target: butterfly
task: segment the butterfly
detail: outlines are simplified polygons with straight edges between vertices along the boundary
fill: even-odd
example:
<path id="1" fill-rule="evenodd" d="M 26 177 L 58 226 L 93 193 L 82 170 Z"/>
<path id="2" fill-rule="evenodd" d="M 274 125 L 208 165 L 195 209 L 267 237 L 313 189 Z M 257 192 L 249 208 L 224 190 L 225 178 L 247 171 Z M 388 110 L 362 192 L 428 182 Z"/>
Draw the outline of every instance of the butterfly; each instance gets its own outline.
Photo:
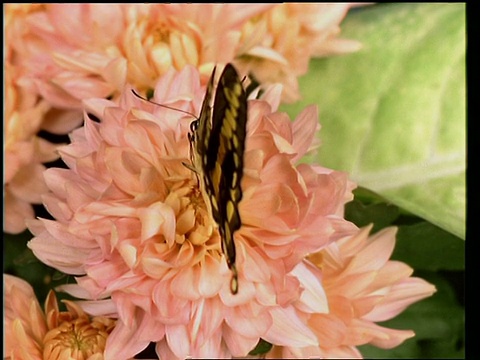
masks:
<path id="1" fill-rule="evenodd" d="M 226 64 L 220 76 L 214 92 L 215 68 L 213 69 L 198 118 L 191 123 L 188 136 L 191 146 L 191 157 L 193 167 L 199 179 L 201 190 L 208 208 L 218 227 L 221 238 L 222 251 L 226 258 L 228 267 L 232 272 L 232 278 L 230 284 L 230 289 L 233 295 L 238 292 L 238 275 L 236 267 L 236 252 L 234 240 L 234 234 L 241 226 L 241 220 L 238 207 L 242 197 L 241 182 L 243 171 L 247 116 L 247 96 L 237 72 L 232 64 Z"/>

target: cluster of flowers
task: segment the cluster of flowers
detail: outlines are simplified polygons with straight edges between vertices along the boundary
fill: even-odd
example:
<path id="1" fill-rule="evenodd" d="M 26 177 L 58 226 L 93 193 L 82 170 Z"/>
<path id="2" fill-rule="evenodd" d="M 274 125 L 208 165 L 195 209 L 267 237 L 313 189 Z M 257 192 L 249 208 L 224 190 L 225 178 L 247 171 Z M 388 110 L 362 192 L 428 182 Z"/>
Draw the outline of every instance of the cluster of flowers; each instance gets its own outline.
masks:
<path id="1" fill-rule="evenodd" d="M 60 312 L 54 293 L 49 293 L 43 313 L 28 283 L 10 275 L 5 275 L 5 359 L 131 359 L 153 342 L 161 359 L 183 359 L 187 357 L 246 357 L 261 339 L 273 345 L 265 357 L 335 357 L 362 358 L 357 346 L 368 343 L 384 348 L 393 348 L 414 335 L 412 331 L 387 329 L 375 323 L 395 317 L 409 305 L 434 293 L 434 287 L 421 279 L 412 277 L 412 269 L 404 263 L 389 260 L 395 244 L 395 228 L 388 228 L 369 237 L 370 227 L 360 229 L 343 218 L 344 204 L 351 200 L 354 186 L 346 174 L 316 165 L 301 164 L 299 160 L 317 146 L 318 114 L 315 106 L 306 107 L 293 121 L 278 109 L 279 103 L 298 99 L 297 77 L 306 72 L 310 57 L 358 50 L 358 42 L 338 39 L 339 25 L 351 5 L 336 4 L 204 5 L 186 4 L 18 4 L 6 6 L 6 127 L 4 196 L 6 205 L 4 232 L 17 233 L 28 229 L 35 236 L 27 245 L 42 262 L 76 278 L 76 283 L 58 288 L 82 301 L 65 301 L 67 311 Z M 144 94 L 153 93 L 154 102 L 195 114 L 199 113 L 211 69 L 232 62 L 242 76 L 249 74 L 263 89 L 262 96 L 248 99 L 248 119 L 240 211 L 242 226 L 235 234 L 240 290 L 234 296 L 230 291 L 230 277 L 218 233 L 197 186 L 197 179 L 183 163 L 190 161 L 188 133 L 193 117 L 133 96 L 132 89 Z M 69 135 L 70 144 L 54 145 L 38 136 L 39 130 Z M 35 219 L 31 204 L 42 202 L 55 220 Z M 68 168 L 47 168 L 42 164 L 60 157 Z"/>

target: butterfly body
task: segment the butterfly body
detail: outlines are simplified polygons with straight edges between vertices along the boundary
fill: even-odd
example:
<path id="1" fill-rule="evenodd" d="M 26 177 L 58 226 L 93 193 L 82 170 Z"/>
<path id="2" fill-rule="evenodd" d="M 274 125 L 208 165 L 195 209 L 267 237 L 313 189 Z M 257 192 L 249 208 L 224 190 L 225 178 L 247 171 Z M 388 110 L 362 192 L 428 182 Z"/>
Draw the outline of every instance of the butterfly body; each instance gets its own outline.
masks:
<path id="1" fill-rule="evenodd" d="M 226 257 L 227 263 L 232 273 L 231 291 L 235 294 L 238 290 L 238 277 L 235 264 L 236 256 L 234 234 L 241 226 L 241 222 L 238 205 L 242 198 L 242 190 L 240 185 L 243 174 L 243 157 L 245 145 L 247 113 L 247 96 L 235 68 L 227 63 L 219 79 L 215 92 L 214 87 L 215 69 L 213 70 L 202 106 L 199 118 L 192 123 L 189 138 L 192 144 L 193 156 L 193 163 L 199 179 L 201 190 L 210 213 L 218 227 L 221 238 L 222 250 Z M 210 104 L 214 93 L 213 106 Z"/>

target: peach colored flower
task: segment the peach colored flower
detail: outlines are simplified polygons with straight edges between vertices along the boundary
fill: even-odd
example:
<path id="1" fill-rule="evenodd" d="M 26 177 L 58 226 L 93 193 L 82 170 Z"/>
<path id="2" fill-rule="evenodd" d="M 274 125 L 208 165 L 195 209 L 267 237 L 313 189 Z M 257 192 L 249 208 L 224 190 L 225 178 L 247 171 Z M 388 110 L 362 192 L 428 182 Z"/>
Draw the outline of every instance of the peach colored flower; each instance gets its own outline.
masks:
<path id="1" fill-rule="evenodd" d="M 90 300 L 82 305 L 86 312 L 97 315 L 119 314 L 119 322 L 107 341 L 106 359 L 121 359 L 135 355 L 153 341 L 157 343 L 157 353 L 163 358 L 245 356 L 261 338 L 270 339 L 281 330 L 282 323 L 273 319 L 287 321 L 294 331 L 280 343 L 286 346 L 318 345 L 315 335 L 297 316 L 294 305 L 302 293 L 301 280 L 290 271 L 308 254 L 320 250 L 336 239 L 352 233 L 358 228 L 343 218 L 343 205 L 352 199 L 353 183 L 348 181 L 346 174 L 317 166 L 295 163 L 310 149 L 318 126 L 316 106 L 307 107 L 292 123 L 287 114 L 276 111 L 281 97 L 277 87 L 266 92 L 263 99 L 249 101 L 244 173 L 242 180 L 243 197 L 239 207 L 243 226 L 235 234 L 239 288 L 238 295 L 230 292 L 230 274 L 221 248 L 218 230 L 208 214 L 194 173 L 183 164 L 190 161 L 187 135 L 193 117 L 135 98 L 128 87 L 117 103 L 103 99 L 85 100 L 86 112 L 102 120 L 98 124 L 85 115 L 85 126 L 71 133 L 72 143 L 58 150 L 69 169 L 50 168 L 44 174 L 52 195 L 44 196 L 44 204 L 57 221 L 41 219 L 29 222 L 29 228 L 35 236 L 28 245 L 39 259 L 61 271 L 78 276 L 76 284 L 61 288 L 78 298 Z M 154 101 L 198 114 L 205 91 L 197 69 L 187 65 L 180 73 L 170 70 L 161 78 L 155 89 Z"/>
<path id="2" fill-rule="evenodd" d="M 32 288 L 26 281 L 11 275 L 4 274 L 4 302 L 5 306 L 4 329 L 4 359 L 29 360 L 54 360 L 58 359 L 83 360 L 102 360 L 107 337 L 115 325 L 115 320 L 103 317 L 89 318 L 79 306 L 68 300 L 61 301 L 66 305 L 67 311 L 60 311 L 55 294 L 52 290 L 47 297 L 45 305 L 45 312 L 43 312 L 37 300 Z"/>
<path id="3" fill-rule="evenodd" d="M 44 168 L 42 162 L 52 161 L 58 157 L 52 144 L 36 136 L 40 128 L 44 114 L 50 109 L 46 101 L 41 101 L 37 96 L 16 85 L 14 81 L 17 69 L 7 62 L 5 68 L 5 111 L 4 116 L 5 120 L 4 127 L 5 140 L 4 145 L 4 162 L 5 166 L 4 189 L 5 214 L 3 228 L 6 233 L 20 233 L 26 229 L 25 219 L 33 218 L 34 214 L 31 203 L 41 203 L 41 194 L 48 191 L 42 175 Z"/>
<path id="4" fill-rule="evenodd" d="M 435 287 L 422 279 L 411 277 L 413 269 L 404 263 L 397 261 L 389 260 L 395 245 L 396 228 L 392 227 L 384 229 L 369 237 L 368 234 L 372 226 L 361 229 L 357 234 L 336 241 L 317 253 L 309 256 L 308 260 L 297 266 L 293 271 L 300 280 L 305 290 L 296 306 L 298 312 L 318 338 L 319 346 L 301 347 L 274 347 L 268 355 L 274 358 L 280 357 L 363 358 L 356 347 L 360 345 L 369 344 L 382 348 L 389 349 L 397 346 L 407 339 L 415 336 L 412 330 L 396 330 L 383 327 L 375 323 L 388 320 L 396 316 L 413 303 L 430 296 L 436 291 Z M 320 282 L 324 290 L 323 294 L 314 290 Z"/>
<path id="5" fill-rule="evenodd" d="M 236 61 L 237 66 L 245 73 L 252 73 L 258 82 L 265 85 L 277 83 L 282 83 L 285 89 L 281 100 L 288 102 L 299 100 L 298 77 L 307 73 L 309 61 L 313 57 L 321 57 L 358 51 L 362 45 L 356 41 L 339 38 L 340 24 L 350 8 L 355 5 L 351 3 L 284 3 L 277 5 L 260 16 L 253 18 L 242 27 L 242 38 Z"/>
<path id="6" fill-rule="evenodd" d="M 180 70 L 187 64 L 197 67 L 206 81 L 214 65 L 232 62 L 244 73 L 251 72 L 255 78 L 267 84 L 283 83 L 286 88 L 284 100 L 292 101 L 298 98 L 297 77 L 306 73 L 309 59 L 313 56 L 322 56 L 334 53 L 343 53 L 357 50 L 360 46 L 357 42 L 338 39 L 339 25 L 351 5 L 347 3 L 329 4 L 46 4 L 37 11 L 28 14 L 22 38 L 14 45 L 28 69 L 22 81 L 32 89 L 36 90 L 54 106 L 66 109 L 81 109 L 81 100 L 92 97 L 117 97 L 128 82 L 141 92 L 153 89 L 159 77 L 172 67 Z"/>
<path id="7" fill-rule="evenodd" d="M 41 203 L 41 195 L 47 190 L 42 173 L 45 168 L 42 163 L 52 161 L 58 158 L 55 145 L 37 136 L 40 129 L 45 129 L 55 133 L 68 131 L 70 127 L 66 127 L 63 120 L 72 114 L 68 112 L 60 117 L 45 100 L 41 99 L 36 92 L 21 84 L 19 80 L 25 73 L 25 69 L 21 64 L 17 53 L 14 49 L 14 44 L 19 42 L 25 26 L 25 17 L 32 12 L 37 11 L 43 7 L 32 4 L 7 4 L 5 8 L 5 63 L 4 67 L 5 83 L 4 91 L 5 95 L 4 130 L 4 162 L 5 166 L 4 189 L 5 214 L 3 228 L 6 233 L 18 233 L 26 230 L 25 219 L 33 218 L 34 214 L 31 204 Z"/>
<path id="8" fill-rule="evenodd" d="M 170 68 L 182 69 L 187 63 L 196 66 L 200 71 L 205 82 L 214 65 L 233 61 L 243 73 L 249 73 L 266 86 L 275 82 L 282 82 L 286 89 L 282 96 L 289 101 L 298 99 L 297 77 L 306 72 L 309 59 L 314 56 L 358 50 L 358 43 L 338 39 L 339 25 L 350 5 L 340 4 L 121 4 L 9 4 L 5 6 L 6 57 L 11 85 L 7 86 L 6 96 L 12 105 L 7 113 L 6 136 L 8 144 L 6 164 L 10 179 L 17 173 L 15 180 L 4 182 L 7 215 L 4 224 L 4 231 L 17 234 L 25 229 L 24 220 L 33 217 L 32 204 L 37 203 L 45 188 L 41 174 L 43 167 L 40 163 L 54 160 L 56 156 L 53 145 L 35 136 L 42 129 L 57 134 L 65 134 L 79 125 L 81 100 L 93 97 L 117 97 L 127 83 L 144 92 L 153 88 L 158 78 Z M 28 99 L 17 100 L 20 96 Z"/>

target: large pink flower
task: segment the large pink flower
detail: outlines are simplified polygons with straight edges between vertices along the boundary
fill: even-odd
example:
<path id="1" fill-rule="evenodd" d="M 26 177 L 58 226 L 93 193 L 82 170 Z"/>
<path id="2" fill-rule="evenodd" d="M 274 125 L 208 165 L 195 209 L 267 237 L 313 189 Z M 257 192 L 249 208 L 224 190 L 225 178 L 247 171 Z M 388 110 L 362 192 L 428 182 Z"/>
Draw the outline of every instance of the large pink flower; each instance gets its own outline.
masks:
<path id="1" fill-rule="evenodd" d="M 67 311 L 60 311 L 54 291 L 50 291 L 45 302 L 45 312 L 42 311 L 32 288 L 26 281 L 11 275 L 4 274 L 4 302 L 5 306 L 4 329 L 4 360 L 55 360 L 59 359 L 84 360 L 103 360 L 103 353 L 108 335 L 112 330 L 115 324 L 115 320 L 103 317 L 91 318 L 76 304 L 67 300 L 62 301 L 66 305 Z"/>
<path id="2" fill-rule="evenodd" d="M 154 87 L 159 77 L 172 67 L 180 70 L 187 64 L 197 67 L 205 83 L 214 65 L 233 62 L 243 74 L 251 73 L 264 86 L 274 83 L 284 83 L 283 100 L 294 100 L 299 98 L 297 77 L 305 73 L 310 57 L 358 50 L 358 42 L 338 39 L 339 25 L 351 5 L 344 3 L 340 4 L 120 4 L 9 4 L 5 6 L 5 36 L 7 68 L 7 76 L 15 87 L 6 86 L 7 101 L 16 105 L 7 112 L 6 139 L 9 144 L 5 161 L 10 180 L 8 188 L 4 186 L 7 212 L 4 230 L 13 234 L 25 230 L 24 221 L 33 216 L 32 203 L 37 203 L 45 189 L 41 175 L 42 163 L 55 159 L 54 146 L 36 136 L 40 128 L 56 134 L 65 134 L 79 125 L 82 100 L 96 97 L 117 99 L 126 84 L 130 84 L 145 94 Z M 19 104 L 13 91 L 22 93 L 27 99 Z M 18 128 L 23 132 L 22 136 L 17 136 Z"/>
<path id="3" fill-rule="evenodd" d="M 230 293 L 230 274 L 221 248 L 218 230 L 208 214 L 195 174 L 183 164 L 190 161 L 187 135 L 193 117 L 136 98 L 128 87 L 117 103 L 102 99 L 86 100 L 86 112 L 100 119 L 100 123 L 92 121 L 85 114 L 85 126 L 71 133 L 72 144 L 59 149 L 68 169 L 49 168 L 44 175 L 53 194 L 45 197 L 45 205 L 57 221 L 42 219 L 30 222 L 29 228 L 35 236 L 28 245 L 43 262 L 69 274 L 78 275 L 77 285 L 64 286 L 65 290 L 78 297 L 94 300 L 83 304 L 85 310 L 97 315 L 117 314 L 120 320 L 107 342 L 106 359 L 120 359 L 135 355 L 152 341 L 157 342 L 157 353 L 164 358 L 245 356 L 261 338 L 274 342 L 286 321 L 294 330 L 276 344 L 288 346 L 318 345 L 316 336 L 301 320 L 294 307 L 302 292 L 301 280 L 291 272 L 308 254 L 320 250 L 333 241 L 355 231 L 356 227 L 342 218 L 343 205 L 352 198 L 352 185 L 345 174 L 317 166 L 296 163 L 311 148 L 318 125 L 316 107 L 307 107 L 292 123 L 287 115 L 276 110 L 281 97 L 277 88 L 267 92 L 262 100 L 249 100 L 244 175 L 242 180 L 243 198 L 239 207 L 243 226 L 235 234 L 240 291 L 235 296 Z M 198 70 L 188 65 L 182 72 L 168 71 L 156 86 L 154 101 L 198 114 L 204 93 Z"/>
<path id="4" fill-rule="evenodd" d="M 296 306 L 298 312 L 318 338 L 319 346 L 299 347 L 274 347 L 269 354 L 270 357 L 362 358 L 356 346 L 370 344 L 382 348 L 390 349 L 399 345 L 405 340 L 414 336 L 414 332 L 410 330 L 396 330 L 383 327 L 375 323 L 388 320 L 396 316 L 413 303 L 430 296 L 436 291 L 435 287 L 422 279 L 411 277 L 413 269 L 404 263 L 397 261 L 389 260 L 395 245 L 396 227 L 387 228 L 369 237 L 370 226 L 360 230 L 357 234 L 338 240 L 317 253 L 308 257 L 308 261 L 301 263 L 293 271 L 299 278 L 305 290 Z M 323 287 L 324 293 L 317 291 L 319 284 Z"/>
<path id="5" fill-rule="evenodd" d="M 205 82 L 214 65 L 232 62 L 244 73 L 251 72 L 262 83 L 283 83 L 286 88 L 284 100 L 294 100 L 298 98 L 297 77 L 306 73 L 309 59 L 314 56 L 355 51 L 360 47 L 357 42 L 337 39 L 340 23 L 351 5 L 347 3 L 328 4 L 46 4 L 28 15 L 21 40 L 15 43 L 15 49 L 21 56 L 28 70 L 23 79 L 24 83 L 37 91 L 56 107 L 81 109 L 81 100 L 92 97 L 117 97 L 127 82 L 141 91 L 152 90 L 159 77 L 172 67 L 181 70 L 187 63 L 199 69 Z"/>

